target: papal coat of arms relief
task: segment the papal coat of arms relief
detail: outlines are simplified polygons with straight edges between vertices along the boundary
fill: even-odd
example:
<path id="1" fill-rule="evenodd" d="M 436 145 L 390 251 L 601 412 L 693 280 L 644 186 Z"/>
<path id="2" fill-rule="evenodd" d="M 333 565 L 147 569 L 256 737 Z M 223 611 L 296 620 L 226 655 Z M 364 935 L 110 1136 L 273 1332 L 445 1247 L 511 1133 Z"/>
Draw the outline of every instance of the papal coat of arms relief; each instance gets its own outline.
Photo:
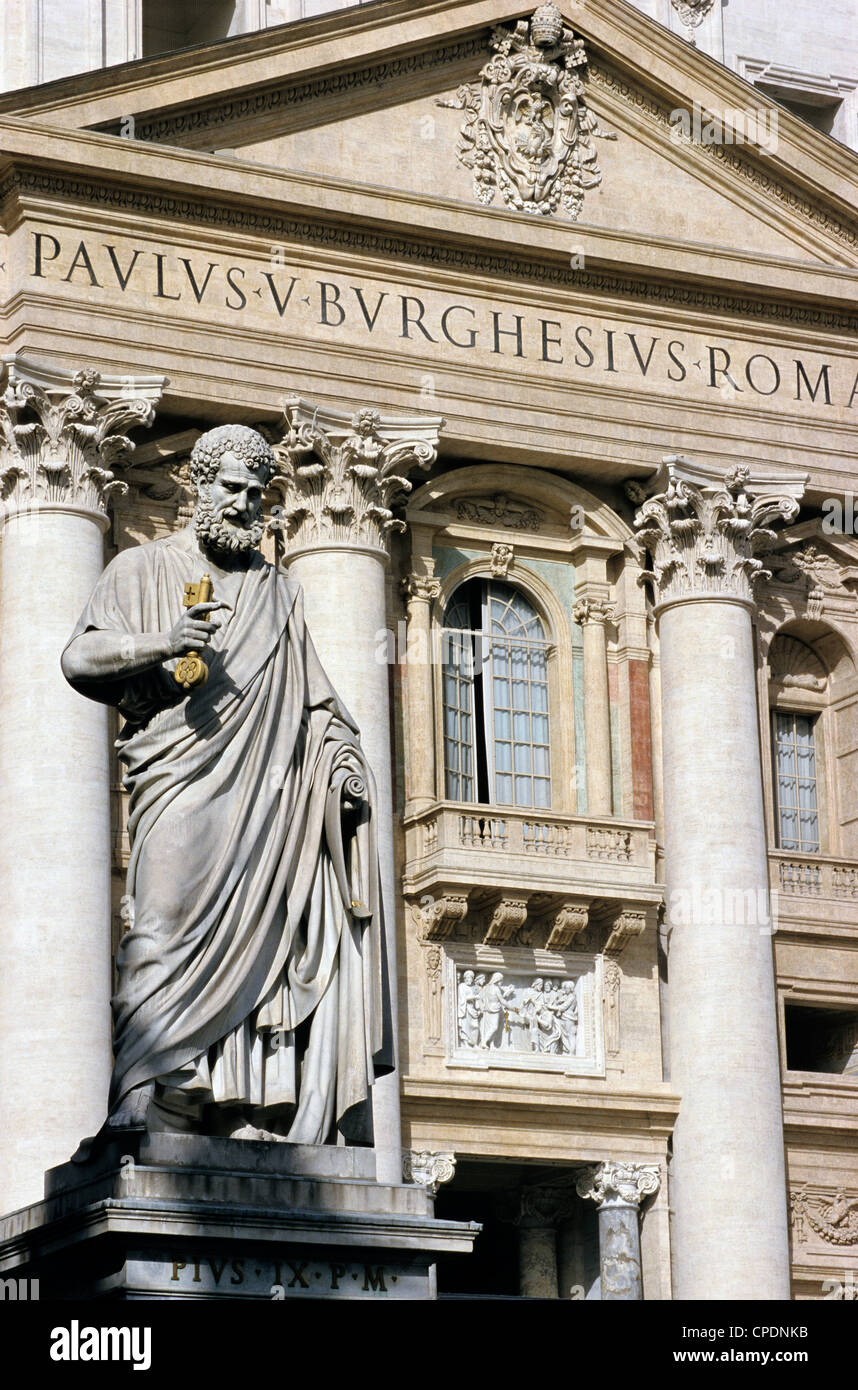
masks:
<path id="1" fill-rule="evenodd" d="M 466 111 L 457 152 L 460 163 L 474 173 L 474 195 L 488 206 L 499 192 L 505 204 L 519 211 L 550 216 L 562 207 L 571 219 L 578 219 L 586 191 L 602 182 L 594 145 L 594 137 L 617 138 L 603 131 L 585 103 L 583 75 L 587 60 L 584 43 L 567 27 L 556 4 L 540 5 L 530 20 L 520 20 L 514 30 L 498 27 L 491 34 L 492 58 L 483 66 L 478 80 L 460 87 L 454 97 L 438 101 L 438 105 Z"/>

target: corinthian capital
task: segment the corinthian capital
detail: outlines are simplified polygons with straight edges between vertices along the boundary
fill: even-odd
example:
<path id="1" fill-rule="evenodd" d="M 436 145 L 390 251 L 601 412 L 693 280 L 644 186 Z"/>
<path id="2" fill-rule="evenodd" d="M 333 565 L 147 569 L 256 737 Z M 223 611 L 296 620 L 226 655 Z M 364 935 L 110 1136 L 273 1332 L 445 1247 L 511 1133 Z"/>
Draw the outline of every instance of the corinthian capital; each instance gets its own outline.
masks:
<path id="1" fill-rule="evenodd" d="M 576 1188 L 579 1196 L 596 1202 L 599 1208 L 611 1206 L 638 1206 L 644 1198 L 657 1192 L 660 1184 L 660 1171 L 658 1165 L 611 1162 L 605 1162 L 583 1171 L 576 1181 Z"/>
<path id="2" fill-rule="evenodd" d="M 722 476 L 711 474 L 677 456 L 667 456 L 658 483 L 659 491 L 642 504 L 634 518 L 640 539 L 653 555 L 653 568 L 642 576 L 653 582 L 658 600 L 663 603 L 710 596 L 734 597 L 751 602 L 753 583 L 770 575 L 755 554 L 775 539 L 770 524 L 779 519 L 789 520 L 796 516 L 807 476 L 751 480 L 749 466 L 740 464 Z"/>
<path id="3" fill-rule="evenodd" d="M 392 417 L 366 407 L 352 416 L 312 405 L 294 396 L 284 404 L 285 427 L 281 440 L 272 446 L 280 464 L 281 474 L 273 483 L 282 496 L 281 514 L 288 552 L 324 545 L 386 550 L 390 532 L 406 529 L 391 508 L 398 498 L 412 489 L 405 473 L 412 467 L 429 468 L 436 458 L 440 430 L 444 422 L 440 416 Z"/>
<path id="4" fill-rule="evenodd" d="M 5 358 L 6 380 L 0 410 L 0 493 L 9 512 L 25 507 L 68 506 L 106 516 L 106 505 L 111 493 L 126 490 L 126 484 L 115 477 L 111 469 L 133 451 L 135 445 L 121 430 L 136 425 L 152 425 L 155 403 L 160 398 L 165 378 L 103 376 L 90 368 L 74 373 L 44 368 L 15 355 Z"/>

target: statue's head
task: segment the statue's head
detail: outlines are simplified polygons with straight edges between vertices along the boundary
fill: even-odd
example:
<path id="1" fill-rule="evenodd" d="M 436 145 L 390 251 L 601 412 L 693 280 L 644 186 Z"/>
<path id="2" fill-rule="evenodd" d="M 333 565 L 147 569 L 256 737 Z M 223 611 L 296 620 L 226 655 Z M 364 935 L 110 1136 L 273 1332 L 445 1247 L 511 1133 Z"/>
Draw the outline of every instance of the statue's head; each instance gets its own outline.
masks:
<path id="1" fill-rule="evenodd" d="M 257 431 L 243 425 L 225 425 L 212 429 L 199 437 L 190 455 L 190 476 L 197 495 L 194 523 L 199 542 L 213 549 L 234 553 L 255 548 L 261 540 L 263 527 L 261 516 L 263 494 L 275 470 L 275 460 L 269 445 Z"/>

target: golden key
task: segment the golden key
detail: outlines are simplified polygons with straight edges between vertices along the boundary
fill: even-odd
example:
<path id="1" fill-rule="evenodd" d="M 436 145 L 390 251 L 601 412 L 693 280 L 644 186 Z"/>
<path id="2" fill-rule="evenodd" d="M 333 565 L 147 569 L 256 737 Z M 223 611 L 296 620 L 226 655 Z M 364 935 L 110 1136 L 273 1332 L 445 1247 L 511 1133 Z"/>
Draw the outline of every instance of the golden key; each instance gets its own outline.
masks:
<path id="1" fill-rule="evenodd" d="M 208 680 L 209 669 L 199 653 L 192 651 L 183 656 L 179 661 L 174 672 L 174 678 L 183 689 L 188 690 L 204 684 Z M 211 578 L 208 574 L 204 574 L 198 584 L 188 583 L 184 586 L 183 607 L 189 608 L 197 604 L 211 602 L 213 597 L 213 586 Z"/>

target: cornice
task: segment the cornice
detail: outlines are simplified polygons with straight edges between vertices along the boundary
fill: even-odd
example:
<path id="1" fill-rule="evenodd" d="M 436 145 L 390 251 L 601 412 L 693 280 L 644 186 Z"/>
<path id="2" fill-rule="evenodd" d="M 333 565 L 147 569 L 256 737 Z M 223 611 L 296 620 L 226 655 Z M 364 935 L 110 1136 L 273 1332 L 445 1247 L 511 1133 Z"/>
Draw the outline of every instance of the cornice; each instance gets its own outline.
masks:
<path id="1" fill-rule="evenodd" d="M 31 114 L 64 113 L 81 127 L 137 113 L 187 104 L 190 96 L 198 102 L 219 93 L 246 91 L 269 82 L 274 69 L 282 81 L 331 70 L 336 65 L 389 59 L 412 48 L 448 42 L 522 14 L 522 0 L 376 0 L 371 7 L 358 6 L 159 56 L 117 65 L 0 95 L 0 113 Z M 159 97 L 156 106 L 152 102 L 153 88 Z"/>
<path id="2" fill-rule="evenodd" d="M 403 1098 L 412 1116 L 420 1113 L 424 1105 L 429 1106 L 433 1115 L 439 1113 L 438 1108 L 451 1112 L 462 1109 L 464 1116 L 474 1115 L 474 1103 L 479 1102 L 486 1107 L 486 1123 L 490 1125 L 495 1117 L 490 1116 L 487 1110 L 507 1109 L 511 1112 L 534 1111 L 544 1114 L 548 1104 L 553 1117 L 565 1111 L 573 1124 L 573 1117 L 586 1121 L 587 1117 L 606 1128 L 614 1124 L 655 1134 L 670 1131 L 680 1107 L 680 1096 L 666 1083 L 639 1091 L 607 1089 L 603 1081 L 594 1082 L 593 1088 L 584 1089 L 581 1078 L 576 1078 L 576 1091 L 567 1091 L 546 1083 L 535 1075 L 528 1075 L 526 1087 L 501 1084 L 495 1078 L 489 1083 L 449 1077 L 439 1079 L 405 1074 L 402 1079 Z M 633 1115 L 639 1121 L 635 1127 L 629 1123 Z"/>
<path id="3" fill-rule="evenodd" d="M 195 102 L 136 118 L 135 139 L 144 142 L 183 144 L 190 139 L 204 139 L 209 133 L 240 125 L 250 119 L 268 125 L 272 117 L 293 117 L 292 123 L 307 128 L 315 124 L 308 104 L 349 96 L 349 116 L 356 114 L 355 97 L 363 96 L 363 109 L 385 87 L 411 83 L 445 65 L 462 66 L 469 63 L 477 68 L 483 59 L 487 48 L 486 35 L 480 33 L 448 43 L 437 42 L 430 46 L 318 75 L 284 82 L 282 78 L 244 93 L 220 95 L 206 102 Z M 117 135 L 119 121 L 114 119 L 94 127 Z M 264 132 L 254 129 L 254 138 L 261 139 Z M 445 74 L 446 81 L 452 83 L 456 78 Z M 409 97 L 416 95 L 412 86 Z"/>
<path id="4" fill-rule="evenodd" d="M 0 97 L 0 111 L 31 115 L 63 113 L 63 124 L 94 125 L 119 118 L 192 105 L 203 110 L 219 93 L 234 101 L 275 80 L 283 84 L 331 80 L 335 70 L 398 63 L 418 49 L 474 41 L 477 32 L 522 14 L 528 9 L 518 0 L 379 0 L 370 7 L 362 6 L 145 61 L 121 65 Z M 801 197 L 839 208 L 839 217 L 848 219 L 858 200 L 858 161 L 852 151 L 811 128 L 772 101 L 756 87 L 621 0 L 588 0 L 586 6 L 563 0 L 560 6 L 573 28 L 586 39 L 593 59 L 607 60 L 671 108 L 693 99 L 708 110 L 726 110 L 747 106 L 751 96 L 756 107 L 779 111 L 779 146 L 777 156 L 755 149 L 754 159 L 770 181 L 796 183 Z M 732 147 L 723 155 L 736 158 Z"/>
<path id="5" fill-rule="evenodd" d="M 802 191 L 797 183 L 769 171 L 760 151 L 750 145 L 690 143 L 681 147 L 690 166 L 689 171 L 705 178 L 713 161 L 717 161 L 723 172 L 739 176 L 750 192 L 774 197 L 785 212 L 797 214 L 825 234 L 853 250 L 858 249 L 858 215 L 842 217 L 832 212 L 824 200 Z M 675 107 L 675 99 L 660 98 L 644 85 L 624 75 L 609 62 L 592 59 L 589 66 L 591 83 L 595 89 L 623 104 L 631 107 L 666 133 L 670 128 L 670 113 Z M 764 97 L 754 89 L 756 97 Z"/>

